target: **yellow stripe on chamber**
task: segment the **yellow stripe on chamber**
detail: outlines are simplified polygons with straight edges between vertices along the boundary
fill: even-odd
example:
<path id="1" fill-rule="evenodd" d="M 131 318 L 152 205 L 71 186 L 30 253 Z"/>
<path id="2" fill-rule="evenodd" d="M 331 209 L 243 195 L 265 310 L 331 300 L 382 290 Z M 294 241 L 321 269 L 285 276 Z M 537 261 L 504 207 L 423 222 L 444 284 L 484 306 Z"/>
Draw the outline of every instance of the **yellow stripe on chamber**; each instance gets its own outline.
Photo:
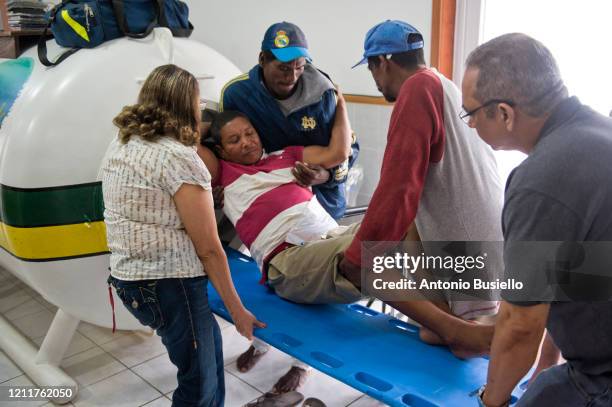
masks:
<path id="1" fill-rule="evenodd" d="M 90 42 L 90 40 L 86 29 L 79 23 L 70 16 L 67 10 L 62 10 L 61 15 L 64 21 L 81 37 L 85 40 L 85 41 Z"/>
<path id="2" fill-rule="evenodd" d="M 28 261 L 49 261 L 98 255 L 109 251 L 106 240 L 106 233 L 104 221 L 55 226 L 21 228 L 10 226 L 0 222 L 0 246 L 16 257 Z"/>

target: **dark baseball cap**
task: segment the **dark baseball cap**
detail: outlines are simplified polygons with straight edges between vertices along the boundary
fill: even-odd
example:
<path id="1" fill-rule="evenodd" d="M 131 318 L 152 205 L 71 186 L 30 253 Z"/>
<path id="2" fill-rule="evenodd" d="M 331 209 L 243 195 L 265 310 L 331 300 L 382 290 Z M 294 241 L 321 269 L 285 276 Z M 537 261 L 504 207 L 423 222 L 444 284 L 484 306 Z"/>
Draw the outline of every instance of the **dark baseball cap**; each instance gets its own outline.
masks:
<path id="1" fill-rule="evenodd" d="M 306 38 L 303 32 L 297 25 L 287 22 L 280 22 L 272 25 L 267 29 L 262 42 L 261 51 L 271 51 L 277 59 L 283 62 L 288 62 L 298 58 L 303 57 L 309 61 L 313 60 L 308 51 L 308 46 Z"/>

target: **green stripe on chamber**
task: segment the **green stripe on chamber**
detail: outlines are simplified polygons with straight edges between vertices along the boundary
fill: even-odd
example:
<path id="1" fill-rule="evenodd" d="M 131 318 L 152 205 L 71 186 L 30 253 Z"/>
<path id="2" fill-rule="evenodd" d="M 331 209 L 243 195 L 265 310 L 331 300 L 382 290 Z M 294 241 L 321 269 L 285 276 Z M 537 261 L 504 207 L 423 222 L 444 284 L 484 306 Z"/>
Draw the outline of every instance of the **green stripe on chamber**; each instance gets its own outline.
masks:
<path id="1" fill-rule="evenodd" d="M 43 188 L 22 188 L 0 185 L 0 221 L 7 225 L 24 228 L 45 226 L 64 225 L 91 222 L 102 221 L 104 209 L 101 182 L 83 184 Z"/>

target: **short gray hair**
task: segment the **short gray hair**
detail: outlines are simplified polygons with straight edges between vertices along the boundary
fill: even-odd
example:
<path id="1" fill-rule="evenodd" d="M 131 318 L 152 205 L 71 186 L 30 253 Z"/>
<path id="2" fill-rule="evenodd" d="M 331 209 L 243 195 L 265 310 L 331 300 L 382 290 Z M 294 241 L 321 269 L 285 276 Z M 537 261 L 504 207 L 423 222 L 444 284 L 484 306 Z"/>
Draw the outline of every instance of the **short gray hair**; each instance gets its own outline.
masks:
<path id="1" fill-rule="evenodd" d="M 482 103 L 495 99 L 508 100 L 513 102 L 529 115 L 535 117 L 539 117 L 551 111 L 557 104 L 568 96 L 568 91 L 562 80 L 558 66 L 551 52 L 540 42 L 522 33 L 512 33 L 497 37 L 479 46 L 468 57 L 466 63 L 466 69 L 476 68 L 479 72 L 474 97 Z M 492 115 L 492 108 L 486 113 Z"/>

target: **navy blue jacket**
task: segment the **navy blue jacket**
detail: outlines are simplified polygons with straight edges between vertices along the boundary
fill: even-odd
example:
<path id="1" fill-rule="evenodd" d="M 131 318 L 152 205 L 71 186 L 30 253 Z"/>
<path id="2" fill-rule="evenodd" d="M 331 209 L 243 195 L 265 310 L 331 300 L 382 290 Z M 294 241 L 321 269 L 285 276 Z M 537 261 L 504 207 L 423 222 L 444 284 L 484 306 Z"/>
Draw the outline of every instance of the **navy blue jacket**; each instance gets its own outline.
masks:
<path id="1" fill-rule="evenodd" d="M 326 91 L 318 102 L 302 108 L 285 117 L 276 99 L 271 95 L 263 84 L 260 67 L 257 65 L 248 72 L 234 79 L 226 84 L 221 93 L 220 110 L 237 110 L 247 115 L 260 136 L 264 149 L 269 152 L 280 150 L 289 146 L 304 146 L 315 145 L 328 146 L 330 139 L 336 111 L 336 97 L 333 89 Z M 346 164 L 331 169 L 329 182 L 312 187 L 318 200 L 333 218 L 338 219 L 343 216 L 346 208 L 346 201 L 344 184 L 348 171 Z M 359 149 L 358 143 L 353 139 L 351 156 L 347 165 L 351 166 L 357 157 Z"/>

